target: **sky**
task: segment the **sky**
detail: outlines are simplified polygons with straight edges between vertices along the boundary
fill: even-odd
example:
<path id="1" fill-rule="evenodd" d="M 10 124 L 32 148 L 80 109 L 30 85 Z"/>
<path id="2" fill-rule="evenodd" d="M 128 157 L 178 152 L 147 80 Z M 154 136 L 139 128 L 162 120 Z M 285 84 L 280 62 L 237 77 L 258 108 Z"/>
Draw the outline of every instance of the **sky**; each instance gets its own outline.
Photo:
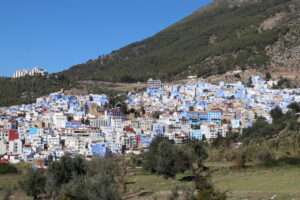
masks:
<path id="1" fill-rule="evenodd" d="M 50 72 L 55 72 L 64 70 L 72 66 L 111 52 L 133 42 L 144 39 L 160 31 L 192 13 L 204 5 L 209 3 L 211 0 L 0 0 L 0 76 L 11 76 L 16 69 L 29 68 L 36 66 L 41 66 Z"/>

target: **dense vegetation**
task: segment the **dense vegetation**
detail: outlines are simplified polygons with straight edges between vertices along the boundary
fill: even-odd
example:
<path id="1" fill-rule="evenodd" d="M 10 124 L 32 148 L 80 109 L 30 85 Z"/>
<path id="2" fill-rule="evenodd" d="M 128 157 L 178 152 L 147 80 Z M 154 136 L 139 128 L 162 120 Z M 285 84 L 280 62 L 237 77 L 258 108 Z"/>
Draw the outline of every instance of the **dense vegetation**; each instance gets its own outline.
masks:
<path id="1" fill-rule="evenodd" d="M 289 12 L 289 3 L 293 0 L 264 0 L 259 3 L 251 4 L 244 4 L 240 6 L 228 6 L 227 4 L 211 5 L 195 13 L 189 17 L 152 37 L 141 42 L 137 42 L 112 53 L 73 67 L 63 73 L 70 78 L 78 80 L 98 80 L 127 82 L 144 81 L 149 77 L 167 80 L 185 77 L 190 74 L 204 76 L 222 73 L 235 68 L 258 67 L 266 66 L 269 62 L 269 57 L 265 51 L 266 47 L 272 44 L 290 30 L 285 23 L 278 24 L 273 29 L 260 29 L 261 23 L 280 12 Z"/>
<path id="2" fill-rule="evenodd" d="M 300 104 L 296 103 L 292 103 L 289 107 L 290 109 L 287 113 L 283 113 L 280 108 L 276 107 L 271 111 L 271 115 L 274 121 L 270 124 L 263 118 L 258 118 L 252 127 L 243 130 L 243 134 L 231 133 L 227 138 L 219 138 L 212 143 L 209 148 L 210 160 L 235 161 L 239 167 L 244 167 L 247 162 L 252 162 L 260 164 L 272 165 L 285 164 L 300 164 L 300 123 L 299 118 Z M 239 141 L 241 145 L 233 145 L 238 143 Z"/>
<path id="3" fill-rule="evenodd" d="M 216 190 L 211 182 L 210 177 L 210 171 L 204 164 L 204 162 L 207 158 L 207 154 L 203 144 L 197 141 L 191 141 L 184 145 L 176 145 L 170 141 L 166 138 L 158 137 L 153 140 L 149 148 L 149 150 L 143 157 L 142 161 L 144 169 L 149 171 L 154 174 L 161 175 L 166 178 L 173 178 L 179 173 L 183 173 L 186 171 L 192 171 L 192 179 L 194 183 L 194 187 L 189 188 L 189 190 L 180 188 L 181 196 L 179 191 L 175 191 L 171 199 L 198 200 L 225 200 L 227 195 Z"/>
<path id="4" fill-rule="evenodd" d="M 150 172 L 167 179 L 171 178 L 175 178 L 176 174 L 182 173 L 185 171 L 192 171 L 194 186 L 188 189 L 184 188 L 176 188 L 169 199 L 200 200 L 222 200 L 226 199 L 225 193 L 221 193 L 216 190 L 211 182 L 209 169 L 204 166 L 204 160 L 208 157 L 202 142 L 191 141 L 188 145 L 176 145 L 167 139 L 158 137 L 151 143 L 150 150 L 146 153 L 139 156 L 132 155 L 124 157 L 115 156 L 117 157 L 95 158 L 90 161 L 85 160 L 79 156 L 75 157 L 65 156 L 58 161 L 51 162 L 48 170 L 34 169 L 30 169 L 20 183 L 21 187 L 27 195 L 32 196 L 34 200 L 41 199 L 74 200 L 117 200 L 124 199 L 127 191 L 127 185 L 130 184 L 126 181 L 130 176 L 129 169 L 134 170 L 142 163 L 143 167 Z M 142 159 L 141 163 L 136 162 L 137 158 Z"/>
<path id="5" fill-rule="evenodd" d="M 35 199 L 41 199 L 74 200 L 97 200 L 101 199 L 106 200 L 121 200 L 121 191 L 119 188 L 122 183 L 121 178 L 121 168 L 118 161 L 110 158 L 104 159 L 95 159 L 91 161 L 87 161 L 78 156 L 73 158 L 68 156 L 66 156 L 61 159 L 50 164 L 49 169 L 45 171 L 37 169 L 30 169 L 24 179 L 20 184 L 24 191 Z"/>
<path id="6" fill-rule="evenodd" d="M 3 106 L 22 104 L 34 102 L 36 98 L 45 95 L 49 94 L 49 93 L 58 91 L 62 89 L 66 89 L 70 88 L 73 84 L 63 76 L 59 75 L 60 76 L 52 75 L 48 77 L 27 77 L 16 79 L 4 78 L 0 78 L 0 107 Z"/>
<path id="7" fill-rule="evenodd" d="M 6 174 L 16 174 L 18 172 L 17 168 L 13 165 L 9 164 L 0 164 L 0 173 L 1 175 Z"/>

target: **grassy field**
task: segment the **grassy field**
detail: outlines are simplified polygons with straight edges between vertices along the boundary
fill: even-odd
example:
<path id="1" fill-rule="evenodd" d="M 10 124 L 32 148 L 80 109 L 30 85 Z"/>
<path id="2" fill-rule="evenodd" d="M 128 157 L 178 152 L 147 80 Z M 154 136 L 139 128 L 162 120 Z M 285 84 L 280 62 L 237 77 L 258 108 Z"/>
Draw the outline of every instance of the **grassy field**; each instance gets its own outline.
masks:
<path id="1" fill-rule="evenodd" d="M 229 199 L 234 200 L 246 199 L 250 200 L 271 199 L 281 199 L 285 200 L 300 199 L 300 167 L 291 166 L 270 168 L 251 168 L 243 170 L 234 170 L 230 168 L 222 166 L 223 167 L 213 167 L 214 172 L 212 173 L 213 182 L 219 191 L 227 191 Z M 132 193 L 136 193 L 140 192 L 141 196 L 136 199 L 153 199 L 149 196 L 155 196 L 159 199 L 165 199 L 172 189 L 178 186 L 192 187 L 192 182 L 183 182 L 179 180 L 185 175 L 180 175 L 174 180 L 166 180 L 161 177 L 151 175 L 140 171 L 136 175 L 131 177 L 129 183 L 129 189 Z"/>
<path id="2" fill-rule="evenodd" d="M 282 200 L 295 200 L 300 199 L 300 166 L 289 166 L 269 168 L 252 167 L 242 170 L 234 170 L 230 168 L 230 164 L 223 164 L 209 163 L 213 171 L 212 177 L 214 185 L 221 191 L 226 191 L 230 200 L 238 200 L 242 199 L 253 200 L 271 199 Z M 192 187 L 193 183 L 191 182 L 181 181 L 181 179 L 190 174 L 182 174 L 177 176 L 175 180 L 169 179 L 167 180 L 161 177 L 149 174 L 141 169 L 137 169 L 132 175 L 128 177 L 128 194 L 125 199 L 139 200 L 166 199 L 173 189 L 177 187 Z M 18 181 L 22 178 L 22 174 L 15 175 L 0 175 L 0 199 L 4 199 L 5 195 L 9 189 L 14 192 L 14 200 L 22 200 L 31 199 L 25 197 L 23 193 L 18 190 Z"/>
<path id="3" fill-rule="evenodd" d="M 214 173 L 213 180 L 215 184 L 220 190 L 227 191 L 231 199 L 271 199 L 272 197 L 276 199 L 300 199 L 300 167 L 277 167 L 269 169 L 263 168 L 257 168 L 249 169 L 241 171 L 234 171 L 226 169 L 218 171 Z"/>
<path id="4" fill-rule="evenodd" d="M 19 190 L 19 181 L 21 180 L 22 176 L 21 174 L 10 174 L 6 175 L 0 175 L 0 200 L 5 199 L 5 196 L 9 194 L 10 192 L 14 194 L 14 200 L 23 200 L 30 199 L 25 196 L 24 193 Z"/>
<path id="5" fill-rule="evenodd" d="M 12 174 L 0 175 L 0 200 L 5 199 L 5 195 L 6 196 L 10 193 L 14 194 L 13 195 L 13 200 L 30 200 L 30 198 L 26 197 L 26 196 L 19 188 L 19 183 L 23 176 L 25 170 L 27 170 L 28 166 L 29 165 L 23 164 L 19 164 L 21 165 L 17 165 L 17 166 L 19 173 L 15 174 Z"/>

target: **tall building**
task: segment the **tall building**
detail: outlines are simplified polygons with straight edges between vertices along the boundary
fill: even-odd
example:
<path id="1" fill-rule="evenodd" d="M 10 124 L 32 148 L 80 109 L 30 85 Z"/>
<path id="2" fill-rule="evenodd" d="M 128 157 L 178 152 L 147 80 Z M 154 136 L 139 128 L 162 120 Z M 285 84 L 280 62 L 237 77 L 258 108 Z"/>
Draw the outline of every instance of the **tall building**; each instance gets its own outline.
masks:
<path id="1" fill-rule="evenodd" d="M 148 89 L 160 89 L 162 86 L 162 82 L 160 80 L 156 80 L 150 79 L 147 81 L 147 85 Z"/>

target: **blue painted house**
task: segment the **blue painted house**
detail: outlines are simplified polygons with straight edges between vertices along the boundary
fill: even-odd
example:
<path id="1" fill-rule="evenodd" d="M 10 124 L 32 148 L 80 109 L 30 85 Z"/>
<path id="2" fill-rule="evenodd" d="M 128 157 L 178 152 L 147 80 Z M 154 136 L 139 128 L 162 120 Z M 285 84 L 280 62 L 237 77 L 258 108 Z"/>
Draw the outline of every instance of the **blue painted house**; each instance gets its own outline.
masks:
<path id="1" fill-rule="evenodd" d="M 91 144 L 91 152 L 93 156 L 100 157 L 105 157 L 109 151 L 109 150 L 106 144 L 104 143 L 94 143 L 96 144 Z"/>

